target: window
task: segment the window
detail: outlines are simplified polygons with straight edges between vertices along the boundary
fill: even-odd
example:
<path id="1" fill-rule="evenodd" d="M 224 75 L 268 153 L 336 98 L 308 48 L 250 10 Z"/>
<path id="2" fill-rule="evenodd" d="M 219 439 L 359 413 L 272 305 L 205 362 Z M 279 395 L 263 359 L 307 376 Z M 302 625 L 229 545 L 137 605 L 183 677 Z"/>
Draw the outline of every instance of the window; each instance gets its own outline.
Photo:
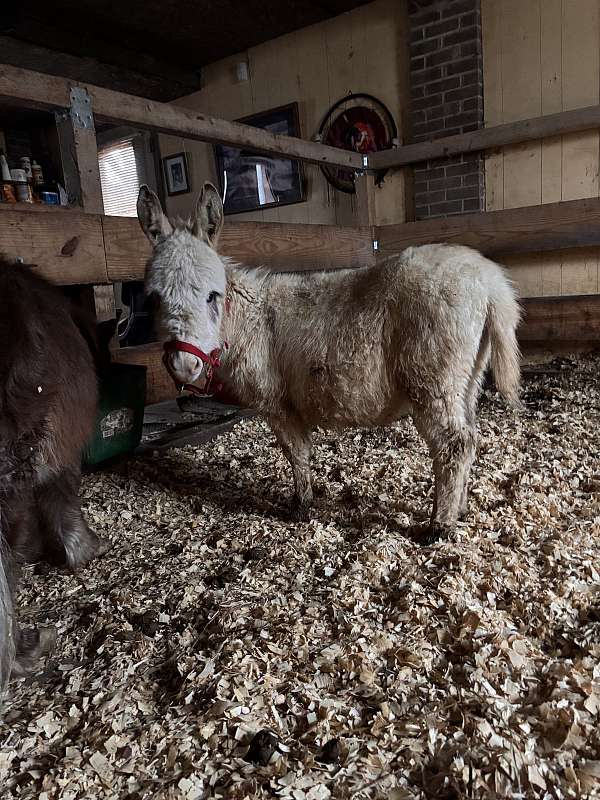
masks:
<path id="1" fill-rule="evenodd" d="M 110 215 L 135 217 L 137 213 L 136 205 L 139 188 L 146 180 L 146 169 L 145 144 L 143 136 L 137 134 L 132 136 L 124 137 L 103 146 L 99 150 L 99 160 L 100 176 L 105 214 Z"/>

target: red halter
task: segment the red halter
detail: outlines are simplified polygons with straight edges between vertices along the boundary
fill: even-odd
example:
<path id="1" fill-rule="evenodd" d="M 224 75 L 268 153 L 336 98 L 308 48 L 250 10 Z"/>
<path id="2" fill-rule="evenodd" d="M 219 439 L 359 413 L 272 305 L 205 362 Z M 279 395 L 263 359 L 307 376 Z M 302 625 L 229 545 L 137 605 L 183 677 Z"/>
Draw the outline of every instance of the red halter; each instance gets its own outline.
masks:
<path id="1" fill-rule="evenodd" d="M 177 340 L 171 340 L 164 343 L 163 348 L 163 363 L 168 372 L 180 393 L 186 390 L 200 396 L 209 397 L 221 390 L 222 384 L 213 385 L 213 381 L 215 376 L 215 370 L 221 366 L 221 348 L 216 348 L 208 354 L 199 348 L 189 343 Z M 183 384 L 177 380 L 170 363 L 169 356 L 175 351 L 186 352 L 195 356 L 207 365 L 205 369 L 206 381 L 203 390 L 192 384 Z M 223 347 L 225 349 L 229 348 L 227 342 L 224 342 Z"/>

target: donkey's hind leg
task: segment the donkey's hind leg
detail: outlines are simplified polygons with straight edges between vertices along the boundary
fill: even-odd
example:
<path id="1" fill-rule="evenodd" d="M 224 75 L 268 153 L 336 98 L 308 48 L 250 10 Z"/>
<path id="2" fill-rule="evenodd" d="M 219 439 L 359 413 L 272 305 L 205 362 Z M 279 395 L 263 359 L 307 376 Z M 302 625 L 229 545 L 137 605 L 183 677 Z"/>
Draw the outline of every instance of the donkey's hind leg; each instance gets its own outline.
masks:
<path id="1" fill-rule="evenodd" d="M 462 492 L 459 507 L 459 519 L 465 519 L 468 514 L 469 481 L 471 469 L 476 455 L 478 435 L 477 416 L 477 406 L 481 390 L 483 371 L 480 371 L 479 376 L 470 384 L 465 401 L 466 408 L 465 413 L 466 423 L 470 431 L 471 441 L 471 446 L 467 449 Z"/>
<path id="2" fill-rule="evenodd" d="M 89 527 L 83 518 L 78 493 L 80 481 L 80 472 L 78 468 L 64 469 L 60 474 L 37 486 L 35 490 L 35 498 L 36 510 L 43 547 L 43 557 L 52 563 L 61 565 L 65 564 L 72 569 L 76 569 L 109 550 L 110 544 L 96 535 Z"/>
<path id="3" fill-rule="evenodd" d="M 31 494 L 26 487 L 22 487 L 21 495 L 11 505 L 10 509 L 0 507 L 0 521 L 12 546 L 0 543 L 0 693 L 11 675 L 20 676 L 33 672 L 38 668 L 39 658 L 53 650 L 56 638 L 56 629 L 52 627 L 22 629 L 19 622 L 17 609 L 13 599 L 17 587 L 21 561 L 27 557 L 35 560 L 37 552 L 37 531 L 31 509 Z"/>
<path id="4" fill-rule="evenodd" d="M 13 558 L 3 540 L 2 530 L 3 518 L 2 510 L 0 506 L 0 702 L 2 692 L 8 680 L 14 665 L 15 653 L 15 643 L 16 623 L 13 605 L 13 594 L 15 580 Z"/>
<path id="5" fill-rule="evenodd" d="M 426 407 L 420 406 L 414 407 L 413 418 L 416 426 L 428 445 L 433 462 L 434 478 L 434 506 L 428 535 L 424 542 L 430 543 L 440 538 L 446 538 L 454 529 L 459 517 L 469 471 L 475 455 L 475 438 L 473 430 L 461 404 L 457 402 L 449 412 L 447 404 L 439 400 Z"/>
<path id="6" fill-rule="evenodd" d="M 311 445 L 311 433 L 296 419 L 289 416 L 283 418 L 270 418 L 269 423 L 282 449 L 292 468 L 295 488 L 293 503 L 293 513 L 295 518 L 299 520 L 306 519 L 308 510 L 312 503 L 313 497 L 310 465 Z"/>
<path id="7" fill-rule="evenodd" d="M 486 329 L 484 329 L 473 368 L 464 396 L 465 420 L 471 431 L 473 446 L 468 452 L 464 478 L 464 484 L 459 507 L 459 518 L 464 519 L 468 513 L 469 480 L 471 468 L 476 454 L 478 434 L 477 417 L 477 408 L 482 389 L 483 380 L 490 353 L 489 337 Z"/>

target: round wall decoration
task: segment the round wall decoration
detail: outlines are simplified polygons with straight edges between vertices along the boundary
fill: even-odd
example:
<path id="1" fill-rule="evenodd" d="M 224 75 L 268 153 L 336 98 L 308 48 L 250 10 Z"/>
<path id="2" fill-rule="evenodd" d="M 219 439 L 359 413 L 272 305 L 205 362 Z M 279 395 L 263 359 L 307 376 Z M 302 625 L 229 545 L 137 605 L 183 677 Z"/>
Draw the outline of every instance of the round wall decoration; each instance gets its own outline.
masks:
<path id="1" fill-rule="evenodd" d="M 391 148 L 397 135 L 397 129 L 392 115 L 383 103 L 373 96 L 362 93 L 348 95 L 335 103 L 329 110 L 325 116 L 319 130 L 320 143 L 365 154 Z M 328 182 L 338 190 L 348 193 L 355 193 L 355 171 L 331 165 L 320 165 Z M 387 170 L 379 170 L 376 174 L 377 186 L 381 183 Z"/>

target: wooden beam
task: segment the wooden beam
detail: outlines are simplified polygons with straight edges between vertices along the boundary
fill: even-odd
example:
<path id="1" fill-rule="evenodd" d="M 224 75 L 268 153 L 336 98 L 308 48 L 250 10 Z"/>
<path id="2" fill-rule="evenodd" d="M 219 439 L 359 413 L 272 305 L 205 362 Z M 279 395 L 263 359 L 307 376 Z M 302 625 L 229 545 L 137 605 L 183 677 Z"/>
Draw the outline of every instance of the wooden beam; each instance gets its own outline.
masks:
<path id="1" fill-rule="evenodd" d="M 550 347 L 557 344 L 587 347 L 600 347 L 600 295 L 580 295 L 574 296 L 527 298 L 521 301 L 525 313 L 518 332 L 519 341 L 525 349 Z"/>
<path id="2" fill-rule="evenodd" d="M 276 134 L 246 125 L 216 118 L 178 106 L 157 102 L 95 86 L 77 83 L 90 93 L 96 118 L 108 121 L 127 123 L 137 127 L 212 143 L 219 143 L 314 163 L 325 163 L 360 169 L 363 162 L 361 154 L 292 137 Z M 0 64 L 0 95 L 42 108 L 67 108 L 70 104 L 70 91 L 74 83 L 70 80 Z"/>
<path id="3" fill-rule="evenodd" d="M 379 243 L 379 252 L 381 257 L 400 252 L 408 246 L 439 242 L 445 242 L 469 245 L 489 256 L 493 256 L 593 246 L 600 246 L 600 198 L 591 198 L 550 204 L 456 216 L 379 227 L 375 229 L 375 237 Z"/>
<path id="4" fill-rule="evenodd" d="M 150 248 L 135 218 L 100 216 L 57 208 L 0 204 L 0 249 L 11 258 L 22 257 L 24 261 L 38 264 L 39 271 L 58 284 L 105 283 L 143 279 Z M 489 256 L 595 246 L 600 246 L 600 199 L 594 198 L 553 204 L 378 227 L 374 229 L 379 248 L 378 258 L 397 253 L 409 246 L 434 242 L 462 243 L 475 247 Z M 220 248 L 223 253 L 249 266 L 261 265 L 276 271 L 304 271 L 368 266 L 374 263 L 371 228 L 348 228 L 332 226 L 272 223 L 234 223 L 225 225 Z"/>
<path id="5" fill-rule="evenodd" d="M 56 114 L 56 124 L 66 189 L 70 202 L 81 206 L 85 212 L 100 214 L 104 211 L 99 169 L 98 152 L 91 99 L 87 92 L 75 86 L 70 93 L 70 105 L 68 110 Z"/>
<path id="6" fill-rule="evenodd" d="M 367 226 L 371 226 L 375 224 L 375 186 L 373 177 L 368 174 L 364 173 L 355 177 L 356 201 L 356 212 L 355 217 L 359 225 Z"/>
<path id="7" fill-rule="evenodd" d="M 67 285 L 78 283 L 100 284 L 109 282 L 107 271 L 101 221 L 100 216 L 57 208 L 23 210 L 6 204 L 0 204 L 0 251 L 11 261 L 20 260 L 24 263 L 33 265 L 36 272 L 56 284 Z"/>
<path id="8" fill-rule="evenodd" d="M 74 87 L 70 94 L 71 105 L 67 111 L 56 113 L 56 130 L 61 156 L 65 186 L 70 201 L 80 206 L 84 212 L 103 215 L 104 209 L 99 169 L 98 152 L 91 99 L 88 93 L 79 87 Z M 90 286 L 85 286 L 80 294 L 80 300 L 96 318 L 98 323 L 116 318 L 116 308 L 113 285 L 97 284 Z M 118 348 L 118 340 L 116 336 L 110 342 L 111 349 Z"/>
<path id="9" fill-rule="evenodd" d="M 369 155 L 369 169 L 379 169 L 403 166 L 464 153 L 476 152 L 524 142 L 600 128 L 600 105 L 593 106 L 527 119 L 433 140 L 412 144 L 374 153 Z"/>
<path id="10" fill-rule="evenodd" d="M 91 84 L 110 88 L 159 101 L 167 102 L 200 89 L 199 72 L 174 67 L 167 62 L 115 47 L 107 49 L 106 43 L 102 43 L 102 59 L 72 55 L 25 41 L 20 38 L 0 35 L 0 52 L 3 63 L 22 68 L 35 70 L 69 79 L 75 82 L 82 81 Z M 53 34 L 40 36 L 40 41 L 57 43 L 53 28 Z M 26 38 L 28 21 L 19 35 Z"/>
<path id="11" fill-rule="evenodd" d="M 343 228 L 334 226 L 248 222 L 242 223 L 226 224 L 220 241 L 220 251 L 242 263 L 251 266 L 262 266 L 279 271 L 300 271 L 320 269 L 333 269 L 364 266 L 374 263 L 371 232 L 370 228 Z M 111 281 L 143 280 L 146 263 L 150 254 L 150 246 L 140 228 L 137 219 L 105 216 L 103 220 L 103 226 L 108 276 Z"/>

